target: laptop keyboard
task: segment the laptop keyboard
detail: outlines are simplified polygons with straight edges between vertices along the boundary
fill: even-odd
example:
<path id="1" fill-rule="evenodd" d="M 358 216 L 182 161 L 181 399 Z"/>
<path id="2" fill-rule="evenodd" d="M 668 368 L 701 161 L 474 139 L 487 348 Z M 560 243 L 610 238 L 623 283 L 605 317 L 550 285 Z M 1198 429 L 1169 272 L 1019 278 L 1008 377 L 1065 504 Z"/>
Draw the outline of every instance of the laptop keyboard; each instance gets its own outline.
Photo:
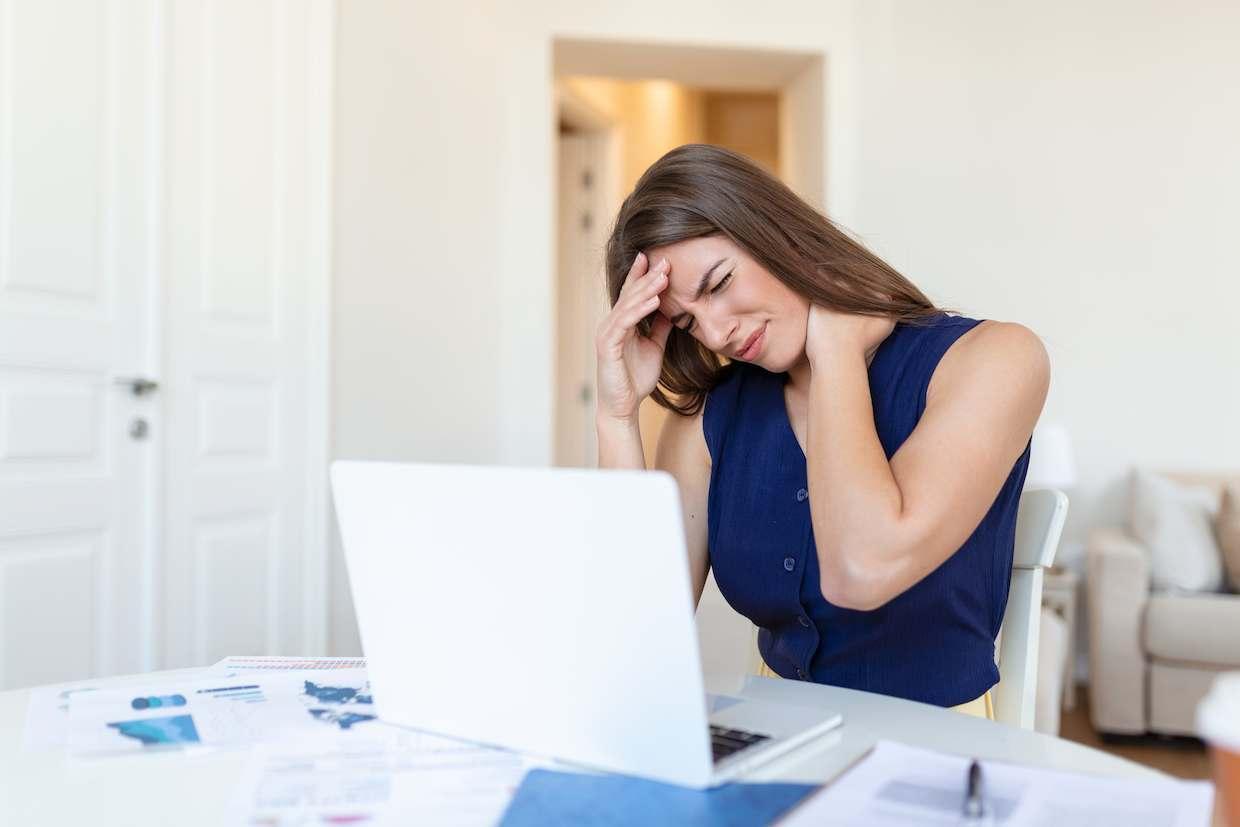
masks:
<path id="1" fill-rule="evenodd" d="M 761 742 L 770 740 L 770 736 L 746 731 L 727 728 L 711 724 L 710 729 L 713 759 L 716 763 L 738 752 Z"/>

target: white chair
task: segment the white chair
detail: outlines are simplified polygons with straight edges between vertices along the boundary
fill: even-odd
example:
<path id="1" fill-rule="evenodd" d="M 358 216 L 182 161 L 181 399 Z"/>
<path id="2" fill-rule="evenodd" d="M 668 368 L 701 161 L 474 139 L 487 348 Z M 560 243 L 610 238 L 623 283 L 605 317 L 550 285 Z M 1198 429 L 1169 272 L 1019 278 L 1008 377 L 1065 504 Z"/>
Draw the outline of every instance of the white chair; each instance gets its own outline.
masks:
<path id="1" fill-rule="evenodd" d="M 1000 632 L 998 664 L 1001 682 L 993 689 L 994 712 L 997 721 L 1029 730 L 1034 729 L 1041 602 L 1044 570 L 1052 564 L 1059 542 L 1068 508 L 1067 496 L 1056 489 L 1032 489 L 1023 492 L 1018 508 L 1012 573 L 1007 606 Z"/>

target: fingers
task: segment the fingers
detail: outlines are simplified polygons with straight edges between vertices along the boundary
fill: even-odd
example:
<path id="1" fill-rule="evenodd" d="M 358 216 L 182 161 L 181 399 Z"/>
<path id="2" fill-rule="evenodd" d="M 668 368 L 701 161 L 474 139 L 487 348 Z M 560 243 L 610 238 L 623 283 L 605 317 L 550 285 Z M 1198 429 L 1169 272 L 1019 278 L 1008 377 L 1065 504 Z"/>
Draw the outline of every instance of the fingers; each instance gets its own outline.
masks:
<path id="1" fill-rule="evenodd" d="M 641 288 L 648 287 L 651 281 L 660 280 L 662 284 L 666 284 L 670 266 L 666 258 L 661 258 L 653 267 L 647 268 L 647 260 L 644 253 L 639 253 L 626 278 L 625 282 L 617 299 L 617 305 L 621 304 L 626 296 Z"/>
<path id="2" fill-rule="evenodd" d="M 659 306 L 659 295 L 667 288 L 669 281 L 667 259 L 662 259 L 648 274 L 626 285 L 609 316 L 616 319 L 629 318 L 639 307 L 641 311 L 637 321 Z"/>
<path id="3" fill-rule="evenodd" d="M 659 295 L 666 289 L 669 283 L 669 278 L 666 268 L 656 265 L 649 273 L 625 288 L 613 309 L 613 313 L 626 314 L 629 309 L 636 305 L 647 306 L 651 298 L 655 298 L 655 304 L 657 308 Z"/>
<path id="4" fill-rule="evenodd" d="M 645 301 L 651 296 L 658 297 L 668 285 L 669 276 L 665 271 L 655 269 L 649 275 L 644 277 L 635 285 L 631 289 L 630 294 L 634 301 Z"/>
<path id="5" fill-rule="evenodd" d="M 652 268 L 646 269 L 646 256 L 640 252 L 631 268 L 616 304 L 600 326 L 597 337 L 599 345 L 611 349 L 618 348 L 640 321 L 659 309 L 660 295 L 667 287 L 669 278 L 668 271 L 670 266 L 664 257 Z M 666 341 L 666 332 L 661 335 Z"/>
<path id="6" fill-rule="evenodd" d="M 600 339 L 603 343 L 614 347 L 623 343 L 630 331 L 634 330 L 640 321 L 657 310 L 659 303 L 658 295 L 654 295 L 644 300 L 627 302 L 624 306 L 616 308 L 604 321 L 603 329 L 600 333 Z"/>
<path id="7" fill-rule="evenodd" d="M 668 318 L 661 313 L 656 315 L 652 322 L 650 334 L 650 337 L 661 349 L 665 348 L 671 330 L 673 326 Z"/>
<path id="8" fill-rule="evenodd" d="M 653 295 L 642 301 L 636 300 L 617 315 L 616 322 L 626 331 L 636 327 L 639 322 L 657 310 L 659 306 L 659 295 Z"/>
<path id="9" fill-rule="evenodd" d="M 656 312 L 659 306 L 659 296 L 655 293 L 644 300 L 635 298 L 614 309 L 603 321 L 598 332 L 597 341 L 600 351 L 617 351 L 625 342 L 641 320 Z M 661 318 L 670 328 L 670 324 L 660 313 L 655 320 L 656 325 Z"/>
<path id="10" fill-rule="evenodd" d="M 624 284 L 626 286 L 631 282 L 644 275 L 648 267 L 648 259 L 645 253 L 639 251 L 626 276 Z"/>

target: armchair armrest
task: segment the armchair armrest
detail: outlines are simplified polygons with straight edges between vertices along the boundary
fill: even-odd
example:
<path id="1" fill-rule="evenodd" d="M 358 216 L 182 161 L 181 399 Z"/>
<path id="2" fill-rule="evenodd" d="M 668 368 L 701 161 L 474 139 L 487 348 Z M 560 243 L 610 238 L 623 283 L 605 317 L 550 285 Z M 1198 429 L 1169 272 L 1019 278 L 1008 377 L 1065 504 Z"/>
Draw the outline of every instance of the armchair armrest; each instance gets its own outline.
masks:
<path id="1" fill-rule="evenodd" d="M 1149 597 L 1150 579 L 1147 554 L 1139 543 L 1119 529 L 1100 529 L 1090 536 L 1086 552 L 1091 718 L 1098 731 L 1117 733 L 1144 733 L 1146 729 L 1147 660 L 1142 641 L 1144 607 Z"/>

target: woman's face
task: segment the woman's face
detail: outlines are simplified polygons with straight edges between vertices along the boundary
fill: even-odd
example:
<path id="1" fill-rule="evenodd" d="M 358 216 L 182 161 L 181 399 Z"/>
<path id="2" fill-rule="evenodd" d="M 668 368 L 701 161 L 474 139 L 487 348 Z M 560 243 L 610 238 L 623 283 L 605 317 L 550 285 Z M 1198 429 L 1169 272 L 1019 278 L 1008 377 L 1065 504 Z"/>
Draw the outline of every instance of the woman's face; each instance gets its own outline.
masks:
<path id="1" fill-rule="evenodd" d="M 660 296 L 659 312 L 715 353 L 737 360 L 751 362 L 775 373 L 788 372 L 804 355 L 810 302 L 783 284 L 730 240 L 721 235 L 686 240 L 646 251 L 651 267 L 664 257 L 670 265 L 668 286 Z"/>

